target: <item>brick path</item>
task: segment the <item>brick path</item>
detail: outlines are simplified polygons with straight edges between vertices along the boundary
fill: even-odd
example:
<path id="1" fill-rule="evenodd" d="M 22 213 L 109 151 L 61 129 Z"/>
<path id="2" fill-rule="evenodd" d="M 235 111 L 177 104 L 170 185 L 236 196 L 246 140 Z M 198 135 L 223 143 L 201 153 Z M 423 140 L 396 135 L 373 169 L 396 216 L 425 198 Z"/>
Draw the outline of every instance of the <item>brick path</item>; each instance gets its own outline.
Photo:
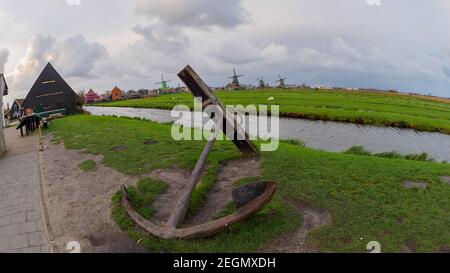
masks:
<path id="1" fill-rule="evenodd" d="M 40 174 L 38 157 L 36 145 L 30 145 L 28 151 L 24 150 L 18 156 L 13 151 L 9 153 L 13 155 L 0 160 L 0 252 L 12 252 L 16 253 L 21 252 L 28 253 L 51 252 L 50 246 L 46 230 L 45 221 L 40 196 Z M 14 141 L 20 141 L 20 139 L 10 139 L 10 143 Z M 10 148 L 7 138 L 7 147 Z"/>

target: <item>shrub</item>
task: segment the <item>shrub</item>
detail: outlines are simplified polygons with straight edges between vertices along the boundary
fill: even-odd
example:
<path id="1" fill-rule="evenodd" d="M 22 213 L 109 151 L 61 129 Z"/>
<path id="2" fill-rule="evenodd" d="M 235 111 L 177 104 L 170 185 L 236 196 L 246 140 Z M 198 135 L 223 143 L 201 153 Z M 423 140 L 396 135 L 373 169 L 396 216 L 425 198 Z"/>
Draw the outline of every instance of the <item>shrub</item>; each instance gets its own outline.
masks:
<path id="1" fill-rule="evenodd" d="M 433 162 L 435 161 L 431 158 L 430 159 L 428 153 L 412 154 L 403 155 L 397 152 L 388 152 L 372 154 L 370 151 L 368 151 L 361 146 L 354 146 L 343 153 L 348 154 L 350 154 L 366 156 L 374 156 L 386 158 L 397 159 L 402 159 L 418 161 Z"/>
<path id="2" fill-rule="evenodd" d="M 348 150 L 343 153 L 347 154 L 362 155 L 372 155 L 371 152 L 368 151 L 363 148 L 365 147 L 359 146 L 354 146 L 348 149 Z"/>
<path id="3" fill-rule="evenodd" d="M 287 144 L 295 145 L 303 147 L 305 147 L 305 142 L 301 140 L 291 139 L 293 140 L 284 140 L 280 141 L 283 142 Z"/>

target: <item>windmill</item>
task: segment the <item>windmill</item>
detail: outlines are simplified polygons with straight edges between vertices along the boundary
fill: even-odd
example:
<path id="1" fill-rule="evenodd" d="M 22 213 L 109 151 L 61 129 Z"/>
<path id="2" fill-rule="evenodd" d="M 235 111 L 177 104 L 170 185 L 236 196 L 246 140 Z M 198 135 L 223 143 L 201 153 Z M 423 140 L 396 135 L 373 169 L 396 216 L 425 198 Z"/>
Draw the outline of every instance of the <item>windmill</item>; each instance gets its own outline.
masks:
<path id="1" fill-rule="evenodd" d="M 280 88 L 285 88 L 285 80 L 288 78 L 282 78 L 281 74 L 280 76 L 279 74 L 279 80 L 275 81 L 280 84 L 277 86 Z"/>
<path id="2" fill-rule="evenodd" d="M 164 76 L 162 73 L 161 78 L 162 79 L 161 82 L 155 83 L 157 85 L 161 85 L 161 90 L 165 91 L 169 89 L 168 87 L 168 83 L 172 81 L 168 80 L 164 80 Z"/>
<path id="3" fill-rule="evenodd" d="M 233 76 L 228 77 L 228 79 L 232 79 L 232 83 L 228 85 L 228 87 L 229 89 L 234 90 L 241 89 L 240 83 L 239 82 L 239 78 L 245 76 L 243 75 L 237 75 L 236 70 L 237 69 L 233 69 Z"/>
<path id="4" fill-rule="evenodd" d="M 263 77 L 260 78 L 262 79 L 257 79 L 259 82 L 259 88 L 265 88 L 266 86 L 266 84 Z"/>

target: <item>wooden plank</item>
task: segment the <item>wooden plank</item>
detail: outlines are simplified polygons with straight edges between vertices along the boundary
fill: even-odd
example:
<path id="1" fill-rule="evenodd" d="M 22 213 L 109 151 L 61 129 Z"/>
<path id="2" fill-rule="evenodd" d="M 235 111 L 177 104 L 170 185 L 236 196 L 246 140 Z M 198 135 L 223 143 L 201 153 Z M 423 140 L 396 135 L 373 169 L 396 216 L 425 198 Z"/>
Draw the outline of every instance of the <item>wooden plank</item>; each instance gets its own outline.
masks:
<path id="1" fill-rule="evenodd" d="M 208 101 L 212 100 L 216 101 L 223 111 L 223 113 L 226 113 L 226 110 L 223 104 L 216 98 L 211 90 L 195 71 L 188 65 L 178 74 L 179 78 L 183 81 L 194 97 L 202 97 L 202 103 L 205 107 Z M 225 115 L 223 125 L 223 132 L 226 133 L 228 128 L 234 128 L 234 133 L 226 136 L 230 138 L 240 151 L 245 154 L 257 154 L 258 152 L 256 147 L 249 139 L 248 133 L 244 129 L 240 127 L 235 126 L 236 120 L 230 115 Z"/>

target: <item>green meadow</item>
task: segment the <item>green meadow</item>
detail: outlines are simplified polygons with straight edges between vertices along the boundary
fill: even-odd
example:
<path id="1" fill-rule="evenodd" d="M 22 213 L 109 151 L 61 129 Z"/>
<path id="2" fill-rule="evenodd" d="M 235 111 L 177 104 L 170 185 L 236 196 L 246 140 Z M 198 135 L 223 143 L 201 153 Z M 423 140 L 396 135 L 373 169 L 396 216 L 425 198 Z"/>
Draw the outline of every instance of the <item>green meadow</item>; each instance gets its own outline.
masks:
<path id="1" fill-rule="evenodd" d="M 326 120 L 383 126 L 390 126 L 404 128 L 411 128 L 424 131 L 435 131 L 450 134 L 450 100 L 398 93 L 359 91 L 333 90 L 322 90 L 305 89 L 299 90 L 268 89 L 264 90 L 240 91 L 221 91 L 214 93 L 227 105 L 279 105 L 281 114 L 283 117 L 303 118 L 317 120 Z M 193 107 L 192 94 L 185 93 L 183 94 L 172 94 L 151 98 L 121 101 L 97 104 L 97 106 L 116 107 L 152 108 L 161 109 L 172 109 L 175 105 L 182 104 Z"/>
<path id="2" fill-rule="evenodd" d="M 414 242 L 419 252 L 433 252 L 450 246 L 450 185 L 440 178 L 450 175 L 450 164 L 421 161 L 419 157 L 406 158 L 377 156 L 366 153 L 357 147 L 346 153 L 332 153 L 305 148 L 300 142 L 282 142 L 278 151 L 262 154 L 262 176 L 237 182 L 241 184 L 257 180 L 275 181 L 279 183 L 279 188 L 272 202 L 261 212 L 211 238 L 195 240 L 164 240 L 147 235 L 134 226 L 120 206 L 120 191 L 112 199 L 112 216 L 121 229 L 149 250 L 157 252 L 263 252 L 275 238 L 294 231 L 303 225 L 303 217 L 287 200 L 295 200 L 328 210 L 332 218 L 332 223 L 315 230 L 308 235 L 307 243 L 324 252 L 366 252 L 366 244 L 371 241 L 379 241 L 383 252 L 403 252 L 407 241 Z M 170 135 L 171 124 L 160 124 L 136 119 L 79 115 L 56 120 L 50 124 L 48 133 L 52 133 L 56 142 L 63 141 L 67 149 L 83 150 L 88 153 L 104 155 L 103 164 L 125 174 L 136 176 L 136 187 L 130 187 L 132 203 L 144 217 L 150 218 L 153 213 L 152 203 L 156 197 L 167 189 L 165 182 L 148 179 L 140 180 L 137 176 L 148 173 L 155 169 L 177 167 L 192 169 L 206 142 L 200 141 L 174 141 Z M 241 157 L 233 143 L 219 140 L 215 145 L 208 163 L 207 174 L 194 194 L 189 214 L 195 213 L 202 206 L 220 168 L 220 162 Z M 272 93 L 264 91 L 253 95 L 263 101 L 262 94 L 275 97 L 286 102 L 286 109 L 301 107 L 290 103 L 287 97 L 291 96 L 295 98 L 313 96 L 331 97 L 347 96 L 340 94 L 305 92 L 294 92 Z M 402 184 L 406 181 L 425 181 L 429 186 L 425 189 L 408 189 Z M 242 92 L 218 94 L 228 103 L 236 99 L 232 96 L 251 96 Z M 119 103 L 152 106 L 153 99 L 138 101 L 125 101 Z M 379 106 L 398 108 L 401 102 L 407 106 L 408 100 L 398 98 L 397 104 Z M 444 113 L 445 105 L 435 104 L 436 110 L 428 113 Z M 412 108 L 428 102 L 410 98 Z M 365 109 L 377 106 L 374 102 L 382 99 L 376 95 L 370 104 L 366 102 Z M 157 141 L 156 145 L 144 145 L 147 140 Z M 169 100 L 169 96 L 162 96 L 154 101 Z M 128 149 L 114 150 L 118 145 L 125 145 Z M 188 95 L 177 95 L 188 102 Z M 341 106 L 346 101 L 341 97 Z"/>

